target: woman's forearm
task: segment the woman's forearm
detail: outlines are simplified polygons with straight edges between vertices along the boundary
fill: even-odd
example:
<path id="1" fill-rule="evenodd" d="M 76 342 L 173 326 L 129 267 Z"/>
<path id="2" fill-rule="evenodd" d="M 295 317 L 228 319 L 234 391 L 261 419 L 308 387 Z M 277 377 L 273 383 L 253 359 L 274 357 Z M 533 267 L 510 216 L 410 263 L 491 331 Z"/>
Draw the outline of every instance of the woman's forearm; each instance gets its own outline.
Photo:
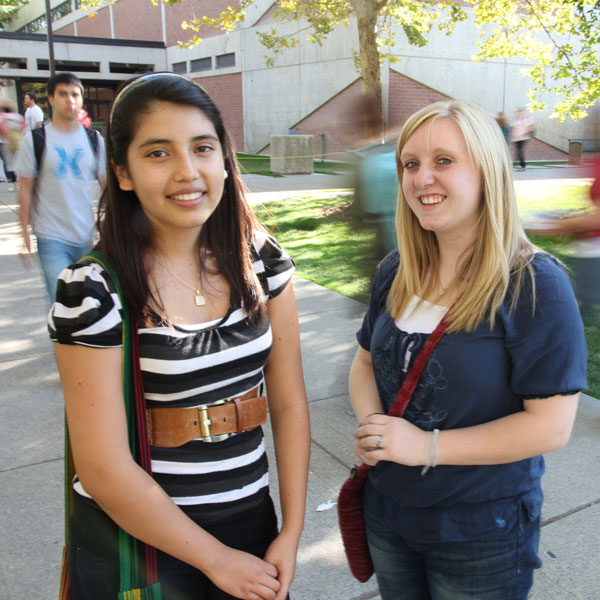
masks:
<path id="1" fill-rule="evenodd" d="M 358 422 L 360 423 L 369 415 L 376 413 L 384 413 L 375 381 L 370 355 L 366 350 L 359 348 L 351 367 L 349 381 L 349 390 L 351 403 Z"/>
<path id="2" fill-rule="evenodd" d="M 572 395 L 526 401 L 526 410 L 480 425 L 459 429 L 442 430 L 439 435 L 438 444 L 438 464 L 462 465 L 483 464 L 500 464 L 518 461 L 558 449 L 567 443 L 572 430 L 578 403 L 578 395 Z"/>

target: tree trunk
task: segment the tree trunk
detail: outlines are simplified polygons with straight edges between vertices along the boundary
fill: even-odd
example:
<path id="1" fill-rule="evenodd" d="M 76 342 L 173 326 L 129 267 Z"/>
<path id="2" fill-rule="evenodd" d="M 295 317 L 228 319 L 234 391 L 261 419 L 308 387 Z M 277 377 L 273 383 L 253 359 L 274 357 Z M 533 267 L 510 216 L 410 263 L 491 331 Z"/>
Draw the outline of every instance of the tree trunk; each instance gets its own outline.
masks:
<path id="1" fill-rule="evenodd" d="M 350 0 L 356 15 L 358 28 L 360 65 L 362 80 L 362 87 L 364 98 L 364 111 L 365 137 L 369 139 L 383 136 L 382 97 L 380 63 L 376 32 L 378 12 L 387 3 L 380 0 Z"/>

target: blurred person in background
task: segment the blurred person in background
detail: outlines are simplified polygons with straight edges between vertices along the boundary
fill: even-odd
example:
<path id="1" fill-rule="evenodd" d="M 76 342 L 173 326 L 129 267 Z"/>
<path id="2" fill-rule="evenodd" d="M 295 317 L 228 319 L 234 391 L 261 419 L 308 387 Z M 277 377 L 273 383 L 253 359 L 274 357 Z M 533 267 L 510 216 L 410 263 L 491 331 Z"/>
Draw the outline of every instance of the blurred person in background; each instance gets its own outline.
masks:
<path id="1" fill-rule="evenodd" d="M 574 240 L 565 246 L 565 261 L 572 271 L 574 278 L 576 293 L 584 321 L 595 324 L 600 318 L 598 311 L 600 304 L 600 156 L 596 156 L 592 161 L 589 170 L 589 175 L 592 179 L 592 184 L 589 190 L 590 209 L 583 213 L 556 219 L 541 217 L 530 224 L 528 230 L 529 234 L 559 236 L 571 236 Z"/>
<path id="2" fill-rule="evenodd" d="M 519 170 L 526 170 L 525 147 L 527 142 L 532 136 L 534 128 L 534 124 L 532 118 L 521 108 L 516 108 L 515 118 L 511 125 L 510 134 L 510 139 L 515 145 L 516 149 L 517 159 L 520 165 Z"/>
<path id="3" fill-rule="evenodd" d="M 3 162 L 6 179 L 11 185 L 8 191 L 18 191 L 16 183 L 17 179 L 16 174 L 13 169 L 15 155 L 20 144 L 25 128 L 25 122 L 23 116 L 18 113 L 16 109 L 16 105 L 10 99 L 2 99 L 0 102 L 0 154 Z"/>
<path id="4" fill-rule="evenodd" d="M 26 108 L 25 117 L 27 130 L 32 130 L 41 127 L 44 121 L 44 115 L 42 109 L 37 104 L 37 95 L 33 92 L 26 92 L 24 96 L 24 104 Z"/>
<path id="5" fill-rule="evenodd" d="M 501 130 L 505 140 L 508 145 L 510 141 L 510 126 L 504 112 L 500 111 L 496 116 L 496 120 Z"/>

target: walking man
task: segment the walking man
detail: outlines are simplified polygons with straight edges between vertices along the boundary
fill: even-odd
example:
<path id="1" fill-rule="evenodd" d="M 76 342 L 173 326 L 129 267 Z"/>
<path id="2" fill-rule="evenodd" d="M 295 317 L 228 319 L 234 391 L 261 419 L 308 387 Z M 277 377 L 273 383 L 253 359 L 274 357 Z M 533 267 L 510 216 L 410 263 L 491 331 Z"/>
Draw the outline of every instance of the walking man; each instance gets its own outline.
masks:
<path id="1" fill-rule="evenodd" d="M 37 238 L 38 257 L 50 301 L 54 301 L 58 276 L 62 270 L 85 255 L 92 247 L 95 228 L 95 223 L 92 205 L 92 184 L 96 178 L 103 188 L 105 179 L 105 162 L 104 143 L 97 131 L 85 129 L 76 119 L 83 102 L 83 87 L 80 79 L 70 73 L 58 73 L 48 80 L 48 99 L 53 111 L 52 121 L 47 126 L 28 131 L 22 142 L 17 159 L 17 169 L 21 182 L 19 196 L 20 218 L 25 249 L 22 255 L 23 262 L 28 267 L 31 250 L 29 225 Z"/>
<path id="2" fill-rule="evenodd" d="M 24 103 L 27 108 L 25 114 L 26 125 L 28 130 L 32 130 L 42 126 L 44 119 L 44 115 L 42 109 L 36 104 L 37 100 L 37 95 L 31 91 L 24 94 Z"/>

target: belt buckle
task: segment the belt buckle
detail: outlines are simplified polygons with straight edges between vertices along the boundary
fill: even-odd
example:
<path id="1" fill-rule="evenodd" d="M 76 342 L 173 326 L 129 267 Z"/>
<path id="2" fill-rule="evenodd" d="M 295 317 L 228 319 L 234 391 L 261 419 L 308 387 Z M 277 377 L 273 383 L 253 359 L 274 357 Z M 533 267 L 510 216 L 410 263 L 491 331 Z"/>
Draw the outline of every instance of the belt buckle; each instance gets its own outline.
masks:
<path id="1" fill-rule="evenodd" d="M 211 421 L 208 416 L 208 408 L 211 406 L 215 406 L 225 404 L 226 400 L 220 400 L 209 405 L 204 404 L 197 407 L 199 417 L 202 441 L 206 443 L 211 443 L 220 442 L 227 439 L 232 435 L 228 433 L 216 435 L 211 435 L 210 430 Z"/>

